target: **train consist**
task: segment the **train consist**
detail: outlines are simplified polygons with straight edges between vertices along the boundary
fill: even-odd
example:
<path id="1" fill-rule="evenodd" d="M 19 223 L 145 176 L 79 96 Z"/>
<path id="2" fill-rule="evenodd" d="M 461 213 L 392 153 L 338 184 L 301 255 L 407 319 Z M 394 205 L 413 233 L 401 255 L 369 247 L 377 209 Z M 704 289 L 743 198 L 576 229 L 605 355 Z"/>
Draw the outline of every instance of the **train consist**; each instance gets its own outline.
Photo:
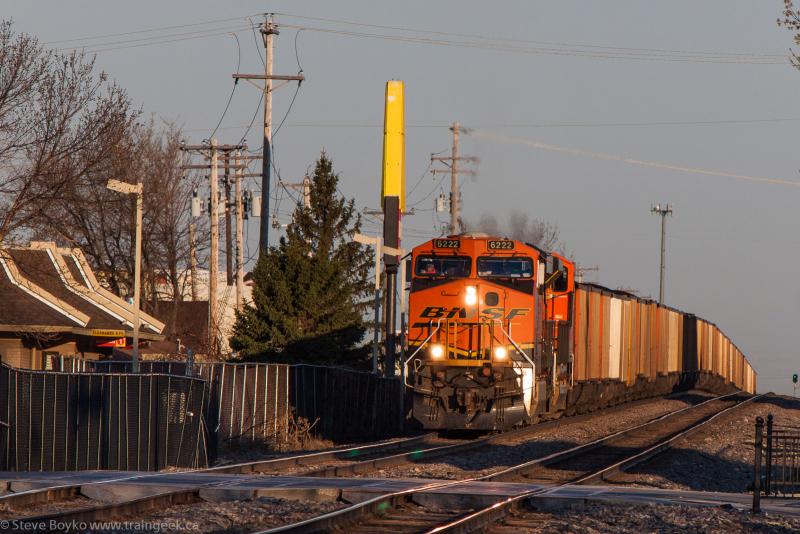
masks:
<path id="1" fill-rule="evenodd" d="M 575 265 L 565 257 L 522 242 L 473 233 L 434 239 L 414 248 L 411 257 L 407 374 L 407 384 L 413 398 L 413 417 L 428 429 L 503 429 L 553 416 L 557 412 L 576 413 L 684 388 L 697 387 L 716 391 L 735 390 L 755 392 L 756 372 L 731 340 L 713 323 L 622 291 L 611 290 L 597 285 L 575 283 Z"/>

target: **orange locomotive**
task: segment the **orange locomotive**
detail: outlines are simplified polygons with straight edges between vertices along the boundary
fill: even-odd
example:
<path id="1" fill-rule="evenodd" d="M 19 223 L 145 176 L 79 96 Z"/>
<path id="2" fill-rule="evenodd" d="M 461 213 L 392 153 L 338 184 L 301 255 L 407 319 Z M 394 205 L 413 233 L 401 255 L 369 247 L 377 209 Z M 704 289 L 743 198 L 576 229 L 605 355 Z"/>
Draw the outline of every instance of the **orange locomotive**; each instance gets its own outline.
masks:
<path id="1" fill-rule="evenodd" d="M 425 428 L 448 429 L 458 428 L 481 429 L 507 428 L 533 419 L 538 414 L 564 409 L 571 373 L 570 364 L 572 294 L 574 290 L 574 264 L 559 256 L 518 241 L 491 237 L 483 234 L 464 234 L 429 241 L 413 249 L 409 306 L 408 357 L 410 386 L 413 390 L 413 415 Z"/>
<path id="2" fill-rule="evenodd" d="M 575 265 L 564 257 L 521 242 L 474 233 L 431 240 L 413 249 L 408 336 L 409 387 L 413 398 L 413 416 L 427 429 L 502 429 L 529 422 L 554 412 L 579 413 L 635 399 L 665 394 L 678 389 L 698 388 L 721 393 L 737 390 L 756 392 L 756 373 L 744 355 L 717 326 L 698 317 L 619 290 L 613 290 L 594 284 L 575 284 Z"/>

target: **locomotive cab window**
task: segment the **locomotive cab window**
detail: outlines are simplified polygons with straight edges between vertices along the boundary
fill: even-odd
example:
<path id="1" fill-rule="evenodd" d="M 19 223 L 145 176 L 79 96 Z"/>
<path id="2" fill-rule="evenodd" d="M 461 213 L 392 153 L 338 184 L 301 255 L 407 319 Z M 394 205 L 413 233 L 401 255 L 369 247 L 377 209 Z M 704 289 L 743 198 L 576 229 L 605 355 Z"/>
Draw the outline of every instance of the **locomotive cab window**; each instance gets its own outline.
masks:
<path id="1" fill-rule="evenodd" d="M 423 277 L 465 278 L 469 276 L 471 272 L 471 258 L 459 256 L 421 256 L 417 258 L 415 266 L 415 275 Z"/>
<path id="2" fill-rule="evenodd" d="M 568 290 L 568 278 L 569 274 L 566 268 L 560 270 L 560 274 L 555 280 L 553 284 L 553 290 L 556 292 L 564 292 Z"/>
<path id="3" fill-rule="evenodd" d="M 477 260 L 477 268 L 478 276 L 488 278 L 531 278 L 533 275 L 533 262 L 531 258 L 525 257 L 479 257 Z"/>

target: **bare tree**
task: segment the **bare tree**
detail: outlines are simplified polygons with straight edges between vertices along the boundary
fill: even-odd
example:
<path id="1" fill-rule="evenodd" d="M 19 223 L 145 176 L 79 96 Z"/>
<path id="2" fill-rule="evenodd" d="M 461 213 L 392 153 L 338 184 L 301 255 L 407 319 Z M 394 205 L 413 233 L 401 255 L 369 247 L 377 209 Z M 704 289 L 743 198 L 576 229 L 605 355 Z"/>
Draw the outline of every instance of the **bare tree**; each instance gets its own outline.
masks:
<path id="1" fill-rule="evenodd" d="M 797 45 L 800 45 L 800 10 L 796 9 L 793 4 L 793 0 L 784 0 L 784 8 L 782 14 L 782 18 L 778 18 L 777 21 L 778 26 L 783 26 L 795 33 L 794 40 Z M 791 62 L 794 67 L 800 69 L 800 55 L 791 50 Z"/>
<path id="2" fill-rule="evenodd" d="M 107 190 L 105 184 L 109 177 L 132 183 L 142 181 L 144 189 L 142 248 L 142 263 L 145 309 L 157 312 L 158 301 L 165 297 L 174 301 L 184 300 L 187 280 L 185 273 L 189 265 L 189 245 L 188 232 L 191 200 L 196 178 L 183 178 L 180 157 L 180 131 L 171 124 L 160 130 L 151 122 L 133 126 L 104 165 L 88 175 L 85 180 L 73 184 L 41 219 L 40 233 L 81 248 L 105 285 L 119 295 L 129 294 L 133 286 L 135 219 L 135 198 Z M 169 288 L 168 296 L 158 292 L 161 287 Z M 200 225 L 199 235 L 202 240 L 205 227 Z"/>
<path id="3" fill-rule="evenodd" d="M 104 73 L 95 74 L 94 60 L 77 53 L 64 55 L 44 50 L 33 37 L 23 34 L 16 35 L 10 22 L 1 22 L 0 27 L 0 240 L 7 242 L 23 236 L 31 230 L 31 223 L 40 219 L 65 192 L 104 164 L 125 134 L 136 114 L 123 90 L 108 81 Z"/>
<path id="4" fill-rule="evenodd" d="M 132 293 L 134 265 L 135 197 L 107 190 L 106 183 L 110 177 L 130 183 L 142 182 L 144 187 L 143 240 L 143 308 L 150 312 L 157 311 L 159 299 L 183 300 L 188 280 L 190 203 L 197 177 L 184 178 L 181 168 L 180 130 L 171 124 L 158 128 L 152 120 L 137 124 L 140 111 L 133 109 L 124 89 L 108 81 L 106 74 L 95 70 L 94 60 L 78 53 L 64 55 L 44 49 L 33 36 L 15 33 L 11 22 L 0 22 L 0 241 L 5 243 L 26 238 L 49 239 L 82 249 L 103 284 L 121 297 Z M 197 240 L 202 243 L 208 227 L 200 222 L 197 229 Z M 173 306 L 173 324 L 178 306 Z"/>
<path id="5" fill-rule="evenodd" d="M 503 225 L 499 224 L 495 216 L 487 214 L 482 215 L 480 219 L 474 223 L 464 221 L 464 226 L 467 231 L 477 231 L 496 236 L 502 236 L 532 244 L 546 250 L 552 250 L 559 246 L 559 232 L 557 226 L 553 224 L 538 218 L 532 219 L 525 213 L 518 211 L 514 211 L 509 214 L 507 223 Z"/>
<path id="6" fill-rule="evenodd" d="M 173 125 L 167 125 L 163 131 L 156 131 L 151 123 L 145 135 L 141 136 L 138 146 L 138 153 L 144 167 L 145 181 L 145 193 L 149 207 L 146 219 L 149 227 L 147 253 L 147 262 L 151 275 L 161 279 L 168 293 L 164 295 L 158 292 L 157 284 L 150 283 L 150 299 L 154 306 L 164 297 L 175 302 L 183 300 L 188 292 L 190 260 L 189 226 L 191 221 L 191 202 L 194 190 L 202 178 L 195 174 L 184 175 L 181 165 L 181 131 Z M 196 242 L 205 243 L 210 233 L 206 218 L 201 218 L 196 224 Z M 201 245 L 197 248 L 202 252 L 207 248 Z"/>

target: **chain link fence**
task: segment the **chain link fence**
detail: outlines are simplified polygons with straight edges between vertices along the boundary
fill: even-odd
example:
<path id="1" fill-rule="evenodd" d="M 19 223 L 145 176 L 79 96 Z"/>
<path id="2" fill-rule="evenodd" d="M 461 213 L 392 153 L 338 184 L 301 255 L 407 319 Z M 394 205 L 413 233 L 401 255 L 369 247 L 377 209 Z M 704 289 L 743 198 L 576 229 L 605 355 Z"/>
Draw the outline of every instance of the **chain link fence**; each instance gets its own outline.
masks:
<path id="1" fill-rule="evenodd" d="M 338 442 L 374 440 L 400 435 L 403 431 L 404 423 L 403 397 L 404 389 L 402 381 L 397 378 L 385 378 L 368 373 L 336 368 L 307 365 L 292 366 L 290 377 L 290 399 L 296 415 L 314 424 L 318 436 Z"/>
<path id="2" fill-rule="evenodd" d="M 118 470 L 159 470 L 168 467 L 190 467 L 206 466 L 207 458 L 203 428 L 203 408 L 207 401 L 208 392 L 205 381 L 196 378 L 158 374 L 69 373 L 22 370 L 0 365 L 0 470 L 25 471 L 58 471 L 103 469 Z"/>
<path id="3" fill-rule="evenodd" d="M 338 442 L 374 440 L 399 435 L 403 430 L 403 383 L 398 379 L 388 379 L 364 372 L 341 368 L 300 364 L 296 365 L 258 363 L 195 363 L 190 367 L 182 361 L 140 361 L 140 372 L 199 377 L 208 383 L 208 391 L 203 410 L 207 434 L 208 454 L 212 460 L 219 451 L 232 444 L 259 443 L 278 445 L 286 443 L 298 426 L 307 427 L 317 437 Z M 59 365 L 60 369 L 107 373 L 130 373 L 131 363 L 126 361 L 93 361 L 65 358 Z"/>

